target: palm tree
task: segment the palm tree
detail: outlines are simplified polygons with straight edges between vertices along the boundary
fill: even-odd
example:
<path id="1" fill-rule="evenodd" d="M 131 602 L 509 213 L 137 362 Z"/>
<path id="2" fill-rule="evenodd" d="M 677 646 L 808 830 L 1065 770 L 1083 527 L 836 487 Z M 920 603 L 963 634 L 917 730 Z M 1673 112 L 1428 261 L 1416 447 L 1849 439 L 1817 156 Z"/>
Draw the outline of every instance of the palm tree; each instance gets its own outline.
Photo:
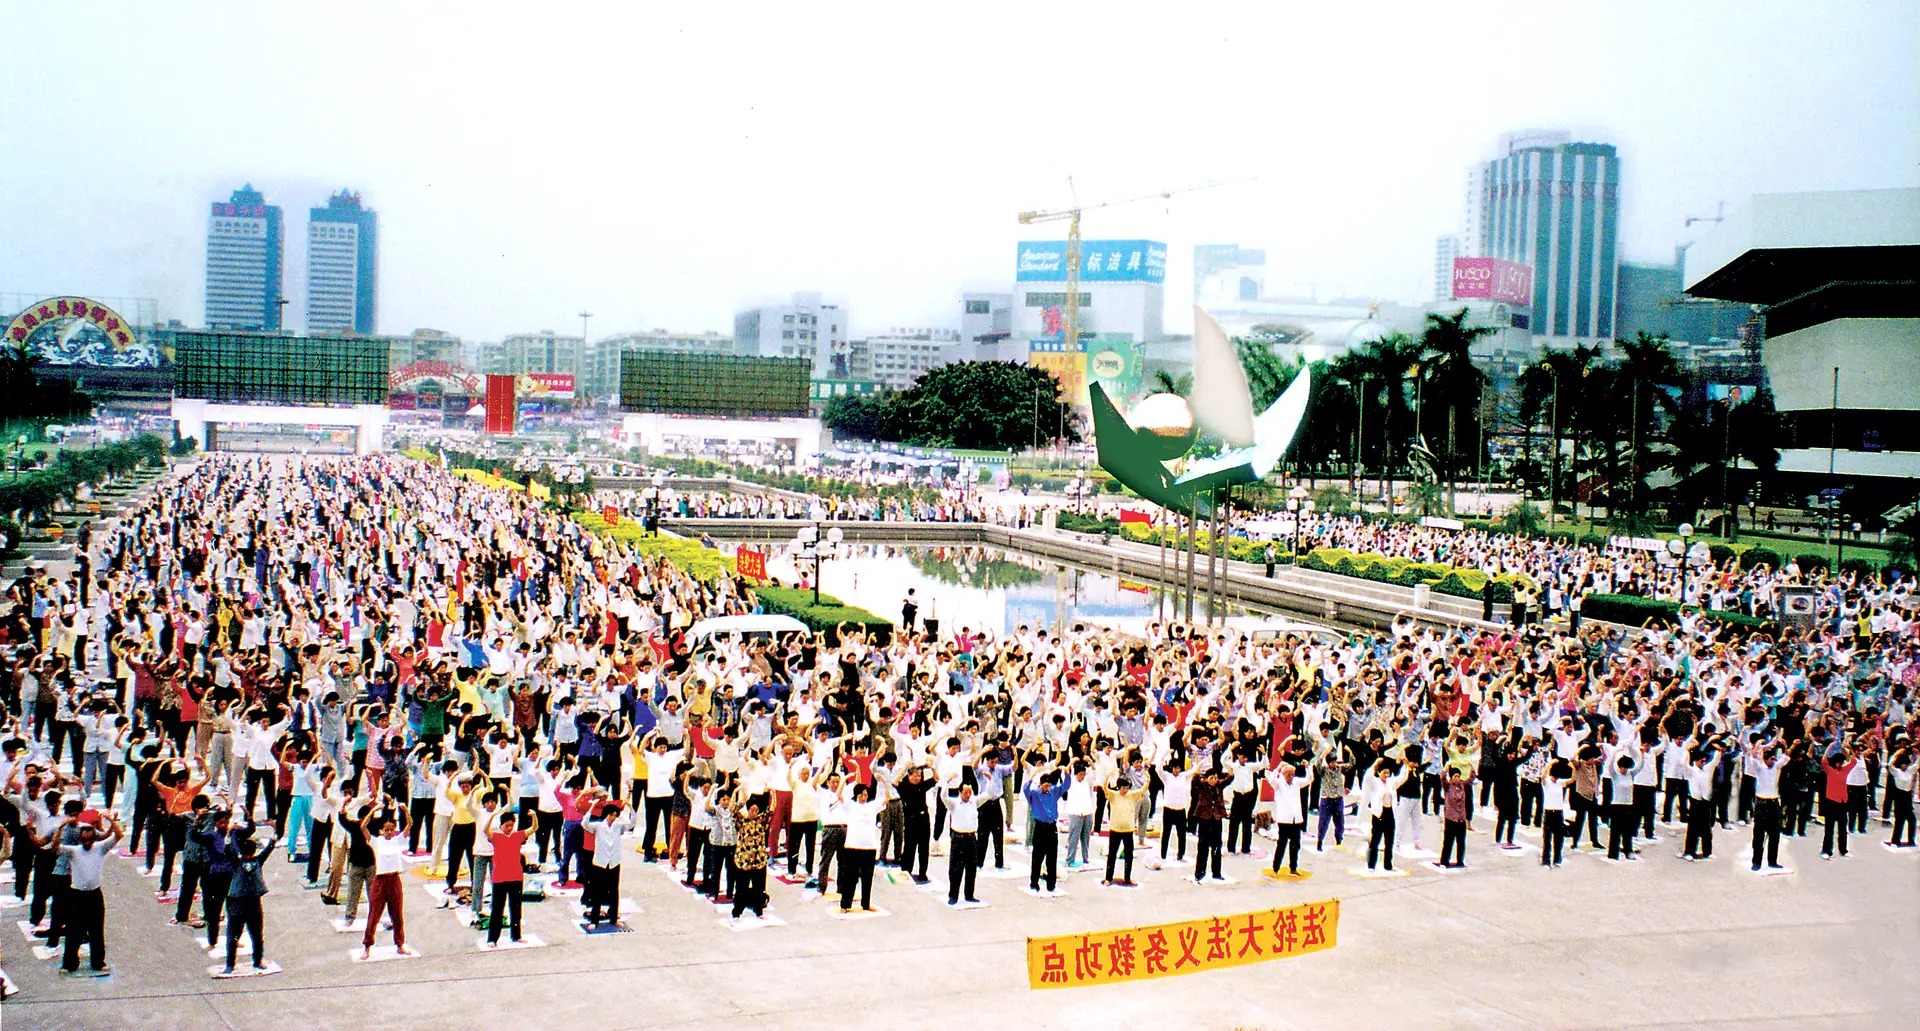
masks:
<path id="1" fill-rule="evenodd" d="M 1627 411 L 1625 423 L 1630 443 L 1628 459 L 1629 484 L 1624 499 L 1617 490 L 1610 496 L 1610 509 L 1619 507 L 1636 516 L 1646 511 L 1642 485 L 1648 471 L 1644 457 L 1646 447 L 1653 443 L 1660 425 L 1673 419 L 1680 410 L 1679 398 L 1690 382 L 1673 357 L 1666 336 L 1653 336 L 1642 331 L 1631 341 L 1617 341 L 1618 356 L 1613 386 L 1625 395 L 1613 399 L 1607 409 L 1614 412 Z"/>
<path id="2" fill-rule="evenodd" d="M 1454 482 L 1462 468 L 1477 464 L 1483 449 L 1479 412 L 1482 393 L 1489 379 L 1472 360 L 1471 349 L 1476 341 L 1495 332 L 1491 327 L 1466 325 L 1468 311 L 1464 307 L 1451 316 L 1429 312 L 1421 339 L 1426 388 L 1432 395 L 1430 400 L 1443 406 L 1446 413 L 1446 446 L 1443 453 L 1449 509 L 1452 505 Z"/>
<path id="3" fill-rule="evenodd" d="M 1529 427 L 1539 424 L 1544 418 L 1553 445 L 1549 471 L 1549 497 L 1557 501 L 1561 475 L 1561 442 L 1576 430 L 1576 414 L 1582 407 L 1582 394 L 1591 370 L 1597 366 L 1601 353 L 1597 347 L 1579 345 L 1567 350 L 1548 349 L 1520 374 L 1520 413 L 1522 421 Z"/>
<path id="4" fill-rule="evenodd" d="M 1368 437 L 1372 426 L 1379 426 L 1379 468 L 1390 501 L 1397 442 L 1407 442 L 1412 436 L 1412 415 L 1406 392 L 1406 381 L 1418 369 L 1421 351 L 1419 342 L 1402 333 L 1390 333 L 1364 347 L 1340 356 L 1330 366 L 1331 374 L 1355 391 L 1361 412 L 1357 418 Z M 1361 439 L 1358 444 L 1362 455 L 1373 453 L 1370 439 Z M 1376 409 L 1376 397 L 1382 400 Z M 1404 453 L 1404 445 L 1397 450 Z"/>

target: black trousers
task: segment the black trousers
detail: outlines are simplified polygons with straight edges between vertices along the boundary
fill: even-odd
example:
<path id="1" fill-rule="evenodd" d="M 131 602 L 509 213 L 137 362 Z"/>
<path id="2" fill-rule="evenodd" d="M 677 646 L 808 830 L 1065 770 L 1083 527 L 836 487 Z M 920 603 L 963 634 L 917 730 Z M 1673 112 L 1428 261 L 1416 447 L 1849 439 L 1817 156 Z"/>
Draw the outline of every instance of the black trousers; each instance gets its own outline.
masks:
<path id="1" fill-rule="evenodd" d="M 1226 851 L 1230 853 L 1242 853 L 1251 851 L 1254 825 L 1254 808 L 1259 795 L 1258 790 L 1250 790 L 1232 795 L 1227 836 Z"/>
<path id="2" fill-rule="evenodd" d="M 331 856 L 333 820 L 315 820 L 312 825 L 308 847 L 308 857 L 306 871 L 306 880 L 310 882 L 317 880 L 323 852 Z"/>
<path id="3" fill-rule="evenodd" d="M 1848 835 L 1851 816 L 1845 802 L 1830 799 L 1823 796 L 1821 803 L 1821 815 L 1824 828 L 1823 835 L 1822 856 L 1831 856 L 1834 852 L 1836 829 L 1838 834 L 1838 850 L 1840 855 L 1844 856 L 1848 854 Z"/>
<path id="4" fill-rule="evenodd" d="M 1105 879 L 1112 882 L 1120 853 L 1124 851 L 1123 881 L 1131 882 L 1135 849 L 1134 832 L 1109 830 L 1107 839 Z"/>
<path id="5" fill-rule="evenodd" d="M 1188 833 L 1187 810 L 1183 809 L 1165 808 L 1162 812 L 1162 827 L 1160 853 L 1162 861 L 1167 858 L 1169 844 L 1177 833 L 1179 842 L 1176 861 L 1184 861 Z"/>
<path id="6" fill-rule="evenodd" d="M 202 907 L 207 936 L 207 942 L 210 949 L 218 944 L 222 913 L 225 908 L 232 876 L 231 872 L 218 873 L 208 872 L 204 878 L 202 890 Z"/>
<path id="7" fill-rule="evenodd" d="M 472 860 L 476 834 L 476 823 L 453 823 L 449 828 L 445 885 L 448 892 L 453 890 L 461 864 L 464 855 L 471 874 L 472 870 Z"/>
<path id="8" fill-rule="evenodd" d="M 537 812 L 537 824 L 535 833 L 539 862 L 544 865 L 548 860 L 550 844 L 556 854 L 562 849 L 563 814 L 558 811 L 546 811 L 542 810 Z"/>
<path id="9" fill-rule="evenodd" d="M 62 969 L 66 971 L 78 971 L 80 946 L 84 941 L 89 947 L 89 959 L 91 967 L 96 970 L 106 969 L 106 946 L 104 938 L 104 899 L 101 889 L 69 890 L 68 895 L 65 947 Z"/>
<path id="10" fill-rule="evenodd" d="M 1561 809 L 1543 810 L 1542 817 L 1542 865 L 1557 865 L 1562 861 L 1564 837 Z"/>
<path id="11" fill-rule="evenodd" d="M 434 847 L 432 826 L 434 818 L 434 798 L 430 796 L 423 798 L 416 797 L 409 800 L 411 827 L 409 834 L 409 852 L 420 853 L 423 834 L 425 839 L 426 851 L 432 851 Z"/>
<path id="12" fill-rule="evenodd" d="M 493 884 L 489 912 L 488 943 L 498 943 L 504 918 L 511 918 L 510 939 L 515 942 L 521 941 L 523 880 Z"/>
<path id="13" fill-rule="evenodd" d="M 901 868 L 920 880 L 926 877 L 929 853 L 929 814 L 924 810 L 905 814 L 904 845 L 900 860 Z"/>
<path id="14" fill-rule="evenodd" d="M 161 833 L 161 844 L 163 856 L 160 890 L 164 892 L 171 889 L 174 868 L 177 857 L 184 847 L 187 833 L 187 817 L 163 813 L 158 816 Z"/>
<path id="15" fill-rule="evenodd" d="M 1276 825 L 1278 836 L 1272 862 L 1272 869 L 1277 872 L 1280 868 L 1283 856 L 1287 857 L 1289 872 L 1297 873 L 1301 841 L 1305 826 L 1304 822 L 1298 823 L 1281 823 Z"/>
<path id="16" fill-rule="evenodd" d="M 1656 836 L 1655 828 L 1657 785 L 1633 785 L 1631 796 L 1634 809 L 1639 818 L 1640 834 L 1645 837 L 1652 838 Z"/>
<path id="17" fill-rule="evenodd" d="M 272 804 L 275 788 L 276 771 L 255 769 L 249 767 L 246 772 L 246 796 L 245 807 L 242 813 L 252 821 L 258 795 L 264 791 L 268 800 L 268 816 L 272 814 Z"/>
<path id="18" fill-rule="evenodd" d="M 1714 824 L 1713 806 L 1704 800 L 1692 800 L 1692 805 L 1684 807 L 1687 819 L 1687 834 L 1683 854 L 1699 858 L 1711 857 L 1712 851 L 1712 832 Z"/>
<path id="19" fill-rule="evenodd" d="M 1662 805 L 1661 821 L 1672 822 L 1676 799 L 1678 799 L 1681 820 L 1690 823 L 1690 799 L 1688 793 L 1688 782 L 1682 778 L 1670 778 L 1665 779 L 1665 792 Z"/>
<path id="20" fill-rule="evenodd" d="M 1443 834 L 1440 861 L 1442 866 L 1464 865 L 1464 855 L 1466 836 L 1466 824 L 1462 821 L 1449 821 L 1443 821 Z"/>
<path id="21" fill-rule="evenodd" d="M 799 867 L 804 866 L 811 875 L 815 870 L 815 850 L 819 824 L 816 819 L 802 823 L 789 822 L 787 830 L 788 846 L 787 850 L 788 878 L 796 877 Z M 799 855 L 802 843 L 805 847 L 806 857 L 803 864 L 800 860 Z"/>
<path id="22" fill-rule="evenodd" d="M 1201 818 L 1196 820 L 1196 859 L 1195 880 L 1206 877 L 1210 868 L 1212 877 L 1221 877 L 1222 847 L 1222 821 L 1216 818 Z"/>
<path id="23" fill-rule="evenodd" d="M 1769 867 L 1779 867 L 1778 854 L 1780 840 L 1781 806 L 1778 798 L 1756 798 L 1753 808 L 1752 869 L 1758 871 L 1761 867 L 1763 846 L 1765 850 L 1765 861 Z"/>
<path id="24" fill-rule="evenodd" d="M 686 868 L 683 883 L 691 888 L 697 883 L 706 851 L 706 847 L 710 833 L 710 829 L 689 827 L 687 832 L 686 853 Z"/>
<path id="25" fill-rule="evenodd" d="M 1632 856 L 1634 852 L 1634 832 L 1640 818 L 1640 814 L 1630 799 L 1611 806 L 1609 829 L 1608 856 L 1610 859 L 1622 856 Z"/>
<path id="26" fill-rule="evenodd" d="M 871 908 L 871 895 L 876 857 L 876 850 L 848 848 L 840 851 L 839 891 L 841 909 L 851 909 L 854 895 L 857 887 L 863 908 Z"/>
<path id="27" fill-rule="evenodd" d="M 1885 810 L 1890 814 L 1891 828 L 1890 840 L 1895 846 L 1913 845 L 1916 821 L 1913 792 L 1889 786 L 1885 796 Z M 1904 828 L 1905 832 L 1904 841 L 1901 834 Z"/>
<path id="28" fill-rule="evenodd" d="M 229 969 L 234 967 L 237 956 L 238 944 L 243 931 L 247 933 L 253 948 L 253 966 L 264 966 L 263 918 L 262 899 L 257 896 L 231 898 L 227 900 L 228 919 L 226 957 L 225 965 Z"/>
<path id="29" fill-rule="evenodd" d="M 184 923 L 188 921 L 196 889 L 204 877 L 205 863 L 188 859 L 183 862 L 180 890 L 176 904 L 174 918 L 177 923 Z"/>
<path id="30" fill-rule="evenodd" d="M 1393 869 L 1393 853 L 1395 830 L 1395 818 L 1391 809 L 1387 809 L 1372 818 L 1368 850 L 1368 868 L 1373 870 L 1384 851 L 1384 868 L 1389 871 Z"/>
<path id="31" fill-rule="evenodd" d="M 1004 817 L 1000 804 L 996 799 L 981 804 L 977 842 L 979 846 L 976 853 L 977 866 L 984 866 L 989 844 L 991 845 L 995 869 L 1004 869 Z"/>
<path id="32" fill-rule="evenodd" d="M 1057 823 L 1036 820 L 1033 829 L 1033 840 L 1030 844 L 1030 888 L 1039 892 L 1043 866 L 1045 870 L 1046 891 L 1053 891 L 1057 882 L 1058 832 Z"/>
<path id="33" fill-rule="evenodd" d="M 716 898 L 722 895 L 722 874 L 725 874 L 725 895 L 732 896 L 735 887 L 732 861 L 735 845 L 714 845 L 709 838 L 700 887 L 701 893 Z"/>
<path id="34" fill-rule="evenodd" d="M 669 828 L 672 798 L 668 796 L 656 797 L 646 796 L 644 805 L 646 826 L 643 833 L 642 854 L 647 862 L 653 862 L 657 830 Z"/>
<path id="35" fill-rule="evenodd" d="M 949 902 L 957 901 L 962 895 L 970 901 L 975 899 L 975 884 L 978 867 L 979 843 L 976 832 L 963 832 L 955 830 L 949 834 L 948 872 Z"/>
<path id="36" fill-rule="evenodd" d="M 737 919 L 747 910 L 752 910 L 757 917 L 763 915 L 766 904 L 765 884 L 767 875 L 767 868 L 763 866 L 755 869 L 741 869 L 736 867 L 733 873 L 732 893 L 733 897 L 732 916 Z"/>

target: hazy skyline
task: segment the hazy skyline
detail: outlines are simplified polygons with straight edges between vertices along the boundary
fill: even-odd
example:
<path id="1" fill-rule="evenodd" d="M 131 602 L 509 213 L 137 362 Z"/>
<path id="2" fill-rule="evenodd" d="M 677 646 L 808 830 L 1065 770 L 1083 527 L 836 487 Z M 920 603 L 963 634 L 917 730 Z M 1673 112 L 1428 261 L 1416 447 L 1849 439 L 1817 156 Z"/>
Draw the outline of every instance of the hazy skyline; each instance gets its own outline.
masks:
<path id="1" fill-rule="evenodd" d="M 1280 5 L 813 5 L 548 9 L 463 7 L 459 21 L 428 7 L 0 2 L 10 47 L 8 116 L 0 120 L 0 292 L 159 298 L 161 316 L 201 323 L 207 207 L 248 181 L 286 211 L 288 326 L 303 325 L 307 209 L 347 186 L 380 214 L 379 331 L 393 335 L 433 326 L 475 340 L 540 329 L 578 332 L 581 309 L 594 311 L 593 336 L 634 329 L 731 330 L 734 309 L 814 289 L 850 307 L 854 334 L 957 322 L 961 291 L 1010 289 L 1016 241 L 1064 236 L 1064 226 L 1018 226 L 1018 211 L 1067 206 L 1069 174 L 1085 204 L 1216 180 L 1258 180 L 1085 216 L 1088 238 L 1155 238 L 1169 243 L 1168 330 L 1185 331 L 1193 244 L 1228 241 L 1268 250 L 1268 289 L 1422 302 L 1431 294 L 1434 239 L 1461 226 L 1467 171 L 1509 130 L 1548 126 L 1619 146 L 1623 168 L 1621 258 L 1662 261 L 1705 229 L 1682 222 L 1758 193 L 1920 185 L 1920 8 L 1910 2 L 1804 5 L 1787 3 L 1367 5 L 1293 12 Z"/>

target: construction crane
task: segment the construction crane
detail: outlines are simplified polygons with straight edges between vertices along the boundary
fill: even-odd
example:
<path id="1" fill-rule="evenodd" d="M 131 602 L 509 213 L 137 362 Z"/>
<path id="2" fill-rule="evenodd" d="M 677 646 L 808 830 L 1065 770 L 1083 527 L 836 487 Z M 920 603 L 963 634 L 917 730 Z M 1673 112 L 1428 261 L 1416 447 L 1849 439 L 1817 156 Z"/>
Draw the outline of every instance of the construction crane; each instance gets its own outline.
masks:
<path id="1" fill-rule="evenodd" d="M 1018 214 L 1018 223 L 1025 225 L 1064 220 L 1068 221 L 1065 294 L 1063 306 L 1063 342 L 1076 346 L 1080 339 L 1079 330 L 1081 255 L 1081 217 L 1083 212 L 1153 200 L 1168 199 L 1176 195 L 1201 191 L 1248 180 L 1237 179 L 1210 182 L 1188 187 L 1085 205 L 1076 204 L 1070 208 L 1047 211 L 1029 211 Z M 1072 181 L 1069 176 L 1068 183 L 1071 193 Z"/>

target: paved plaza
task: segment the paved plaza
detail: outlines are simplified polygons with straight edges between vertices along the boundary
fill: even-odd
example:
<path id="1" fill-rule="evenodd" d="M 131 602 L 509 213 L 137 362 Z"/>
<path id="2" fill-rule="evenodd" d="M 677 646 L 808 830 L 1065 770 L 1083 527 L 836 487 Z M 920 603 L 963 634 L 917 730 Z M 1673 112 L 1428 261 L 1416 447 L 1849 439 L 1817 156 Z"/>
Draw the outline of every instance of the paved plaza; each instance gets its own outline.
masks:
<path id="1" fill-rule="evenodd" d="M 888 916 L 848 921 L 832 916 L 833 902 L 802 901 L 799 887 L 772 883 L 773 910 L 786 925 L 737 932 L 724 926 L 711 905 L 671 883 L 662 868 L 628 860 L 621 894 L 639 904 L 631 933 L 587 936 L 572 925 L 568 899 L 527 905 L 526 930 L 550 943 L 546 948 L 483 955 L 454 914 L 429 908 L 423 878 L 410 875 L 406 925 L 419 959 L 368 965 L 349 962 L 359 935 L 333 933 L 328 921 L 339 914 L 299 887 L 294 866 L 271 862 L 267 954 L 286 969 L 273 977 L 215 982 L 189 929 L 172 926 L 131 859 L 109 861 L 110 979 L 64 981 L 28 954 L 7 911 L 7 971 L 23 990 L 0 1013 L 5 1028 L 573 1028 L 1015 1027 L 1104 1028 L 1910 1028 L 1920 991 L 1920 856 L 1886 851 L 1877 819 L 1849 861 L 1820 861 L 1815 840 L 1786 839 L 1782 859 L 1794 872 L 1764 879 L 1746 871 L 1742 827 L 1718 836 L 1716 860 L 1698 865 L 1679 861 L 1674 828 L 1637 863 L 1612 864 L 1582 850 L 1557 870 L 1539 868 L 1535 838 L 1510 855 L 1472 834 L 1466 871 L 1443 873 L 1421 860 L 1401 858 L 1402 878 L 1356 878 L 1365 856 L 1334 849 L 1303 857 L 1312 879 L 1283 885 L 1258 877 L 1255 859 L 1228 857 L 1229 884 L 1197 887 L 1172 868 L 1137 872 L 1140 890 L 1102 889 L 1097 868 L 1063 877 L 1066 898 L 1026 896 L 1024 875 L 980 882 L 987 909 L 957 913 L 945 907 L 945 859 L 933 859 L 929 889 L 879 881 L 874 901 Z M 1338 948 L 1325 953 L 1183 977 L 1083 989 L 1031 991 L 1026 984 L 1024 938 L 1236 913 L 1332 897 L 1343 900 Z M 1025 852 L 1012 850 L 1007 861 L 1024 869 Z"/>

